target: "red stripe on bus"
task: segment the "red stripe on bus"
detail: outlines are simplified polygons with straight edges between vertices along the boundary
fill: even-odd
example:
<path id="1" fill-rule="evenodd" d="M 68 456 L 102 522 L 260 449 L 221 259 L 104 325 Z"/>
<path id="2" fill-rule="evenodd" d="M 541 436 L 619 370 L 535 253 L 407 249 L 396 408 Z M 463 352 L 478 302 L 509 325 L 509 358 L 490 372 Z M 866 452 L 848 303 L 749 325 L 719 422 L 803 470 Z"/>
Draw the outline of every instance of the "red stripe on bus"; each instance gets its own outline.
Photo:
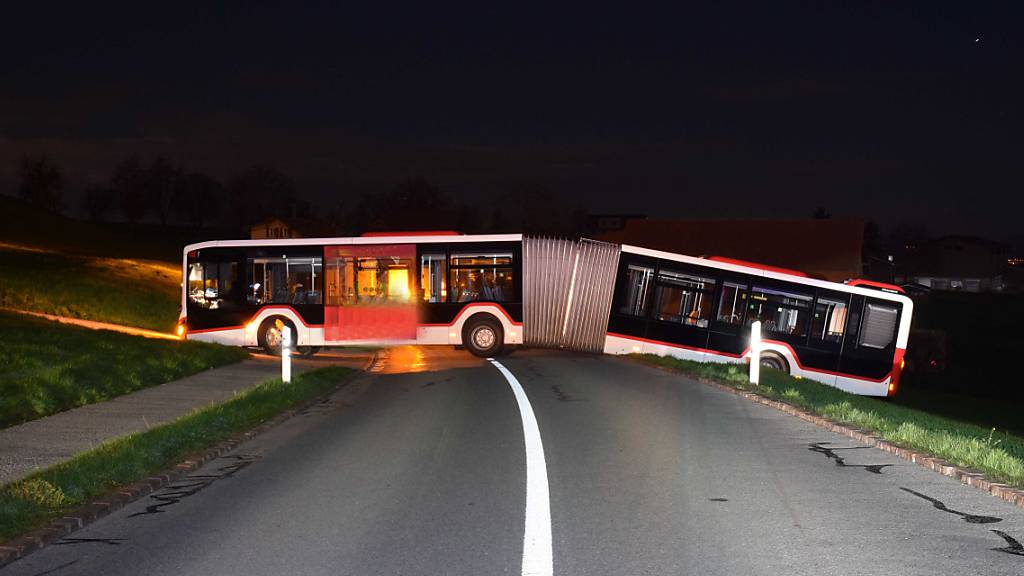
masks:
<path id="1" fill-rule="evenodd" d="M 877 379 L 821 369 L 805 367 L 801 363 L 795 351 L 788 343 L 766 339 L 762 342 L 778 345 L 787 348 L 801 371 L 825 374 L 877 383 L 881 383 L 892 376 L 892 372 L 886 374 L 882 377 Z M 679 348 L 733 358 L 742 358 L 750 352 L 748 347 L 742 353 L 738 355 L 704 348 L 694 347 L 650 339 L 608 332 L 610 336 Z M 905 350 L 897 347 L 894 366 L 898 366 Z"/>
<path id="2" fill-rule="evenodd" d="M 522 327 L 522 322 L 515 321 L 503 307 L 495 303 L 469 303 L 464 306 L 456 315 L 454 320 L 450 323 L 436 323 L 438 324 L 425 323 L 417 324 L 418 327 L 449 327 L 455 325 L 466 310 L 475 307 L 488 307 L 497 308 L 506 318 L 512 325 Z M 300 314 L 293 308 L 289 306 L 273 305 L 267 305 L 259 309 L 251 318 L 250 322 L 257 317 L 265 310 L 291 310 L 299 319 L 302 324 L 308 328 L 320 328 L 325 326 L 322 324 L 310 324 L 306 323 Z M 220 331 L 243 329 L 247 326 L 245 325 L 232 326 L 193 330 L 191 329 L 186 331 L 190 334 L 196 334 Z"/>
<path id="3" fill-rule="evenodd" d="M 509 323 L 515 326 L 522 326 L 522 322 L 515 321 L 503 307 L 496 303 L 482 302 L 467 304 L 457 313 L 453 321 L 449 323 L 424 323 L 418 324 L 418 327 L 447 327 L 454 326 L 467 309 L 474 307 L 495 307 L 505 316 Z"/>
<path id="4" fill-rule="evenodd" d="M 250 318 L 249 324 L 265 310 L 289 310 L 294 313 L 301 323 L 307 328 L 322 328 L 324 324 L 311 324 L 307 323 L 299 312 L 289 305 L 265 305 L 258 309 Z M 191 334 L 195 334 L 227 330 L 244 329 L 248 323 L 244 325 L 240 325 L 205 329 L 187 329 L 186 333 Z M 183 317 L 185 321 L 187 327 L 187 317 Z"/>
<path id="5" fill-rule="evenodd" d="M 853 279 L 845 282 L 846 285 L 851 286 L 865 286 L 905 294 L 905 290 L 899 286 L 865 279 Z"/>

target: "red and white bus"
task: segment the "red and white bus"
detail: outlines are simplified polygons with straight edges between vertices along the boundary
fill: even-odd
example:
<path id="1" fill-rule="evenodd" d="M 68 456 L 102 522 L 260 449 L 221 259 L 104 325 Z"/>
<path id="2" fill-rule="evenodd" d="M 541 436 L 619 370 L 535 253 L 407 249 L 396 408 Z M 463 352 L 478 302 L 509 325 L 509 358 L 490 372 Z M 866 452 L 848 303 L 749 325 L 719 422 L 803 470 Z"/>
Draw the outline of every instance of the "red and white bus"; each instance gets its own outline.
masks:
<path id="1" fill-rule="evenodd" d="M 861 280 L 836 283 L 812 278 L 799 272 L 722 258 L 700 258 L 625 245 L 525 237 L 517 234 L 479 235 L 421 232 L 344 238 L 214 241 L 189 245 L 184 249 L 182 307 L 178 334 L 190 339 L 279 351 L 283 326 L 293 329 L 299 353 L 312 354 L 322 346 L 416 344 L 457 345 L 483 357 L 499 354 L 505 346 L 521 344 L 615 354 L 650 353 L 700 361 L 744 363 L 749 357 L 749 325 L 759 319 L 763 326 L 762 364 L 859 394 L 880 396 L 893 395 L 898 385 L 912 317 L 912 302 L 898 287 Z"/>

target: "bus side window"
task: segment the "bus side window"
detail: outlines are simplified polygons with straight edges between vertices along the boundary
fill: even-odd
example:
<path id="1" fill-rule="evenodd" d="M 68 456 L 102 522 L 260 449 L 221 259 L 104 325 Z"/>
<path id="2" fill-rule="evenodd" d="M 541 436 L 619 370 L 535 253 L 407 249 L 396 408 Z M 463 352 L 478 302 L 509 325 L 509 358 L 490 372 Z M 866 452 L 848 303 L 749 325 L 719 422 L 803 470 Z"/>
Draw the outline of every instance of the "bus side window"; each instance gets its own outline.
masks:
<path id="1" fill-rule="evenodd" d="M 625 299 L 617 312 L 623 314 L 642 317 L 647 315 L 651 282 L 655 270 L 651 267 L 629 264 L 626 270 Z"/>
<path id="2" fill-rule="evenodd" d="M 816 302 L 811 322 L 811 336 L 812 340 L 829 343 L 839 343 L 842 339 L 845 330 L 848 313 L 848 307 L 846 302 L 840 298 L 828 297 L 819 297 Z"/>
<path id="3" fill-rule="evenodd" d="M 188 288 L 189 300 L 194 304 L 203 308 L 218 309 L 230 295 L 237 279 L 237 264 L 233 262 L 195 262 L 189 264 L 188 281 Z"/>
<path id="4" fill-rule="evenodd" d="M 747 285 L 731 282 L 723 282 L 721 296 L 716 317 L 717 321 L 737 325 L 742 322 L 746 298 Z"/>
<path id="5" fill-rule="evenodd" d="M 514 278 L 513 256 L 510 252 L 492 253 L 467 252 L 451 254 L 449 265 L 451 278 L 448 289 L 453 291 L 452 298 L 453 302 L 487 301 L 504 302 L 517 300 Z"/>
<path id="6" fill-rule="evenodd" d="M 655 316 L 658 320 L 706 328 L 710 317 L 710 310 L 715 284 L 713 279 L 662 269 L 658 274 Z"/>

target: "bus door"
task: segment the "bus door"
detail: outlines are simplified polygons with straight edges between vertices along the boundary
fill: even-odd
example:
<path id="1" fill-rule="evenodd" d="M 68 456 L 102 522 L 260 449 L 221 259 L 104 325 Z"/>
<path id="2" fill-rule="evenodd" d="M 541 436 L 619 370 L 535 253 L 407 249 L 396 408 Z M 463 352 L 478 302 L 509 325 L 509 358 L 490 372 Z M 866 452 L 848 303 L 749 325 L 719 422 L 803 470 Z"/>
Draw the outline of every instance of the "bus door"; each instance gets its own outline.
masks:
<path id="1" fill-rule="evenodd" d="M 416 306 L 414 294 L 416 246 L 412 244 L 364 245 L 330 246 L 324 247 L 325 289 L 326 296 L 324 326 L 326 342 L 414 340 L 416 336 Z"/>
<path id="2" fill-rule="evenodd" d="M 719 276 L 720 283 L 715 292 L 716 296 L 711 316 L 710 329 L 708 348 L 715 351 L 722 352 L 732 355 L 742 354 L 746 348 L 749 340 L 749 331 L 743 329 L 749 295 L 750 282 L 748 277 L 740 275 L 723 274 Z"/>
<path id="3" fill-rule="evenodd" d="M 829 291 L 824 289 L 818 289 L 811 317 L 806 349 L 801 351 L 801 363 L 807 368 L 835 371 L 839 369 L 839 359 L 842 347 L 843 337 L 846 331 L 850 308 L 851 295 L 847 293 Z"/>

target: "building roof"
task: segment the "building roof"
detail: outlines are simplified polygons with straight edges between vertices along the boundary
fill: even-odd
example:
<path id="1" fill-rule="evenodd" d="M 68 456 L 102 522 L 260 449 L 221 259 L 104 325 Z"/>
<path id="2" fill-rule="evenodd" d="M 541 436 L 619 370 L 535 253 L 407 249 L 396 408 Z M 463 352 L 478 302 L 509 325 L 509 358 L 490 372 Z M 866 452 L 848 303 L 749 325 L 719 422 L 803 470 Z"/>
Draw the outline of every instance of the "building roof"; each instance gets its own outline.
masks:
<path id="1" fill-rule="evenodd" d="M 861 269 L 864 222 L 858 219 L 729 220 L 690 221 L 680 220 L 646 219 L 628 221 L 623 229 L 605 232 L 598 239 L 610 242 L 622 243 L 696 256 L 716 256 L 732 258 L 803 271 L 811 275 L 838 282 L 860 276 Z"/>
<path id="2" fill-rule="evenodd" d="M 313 218 L 293 217 L 279 217 L 273 216 L 250 226 L 252 228 L 268 226 L 276 222 L 279 222 L 307 237 L 328 237 L 334 234 L 327 223 Z"/>

